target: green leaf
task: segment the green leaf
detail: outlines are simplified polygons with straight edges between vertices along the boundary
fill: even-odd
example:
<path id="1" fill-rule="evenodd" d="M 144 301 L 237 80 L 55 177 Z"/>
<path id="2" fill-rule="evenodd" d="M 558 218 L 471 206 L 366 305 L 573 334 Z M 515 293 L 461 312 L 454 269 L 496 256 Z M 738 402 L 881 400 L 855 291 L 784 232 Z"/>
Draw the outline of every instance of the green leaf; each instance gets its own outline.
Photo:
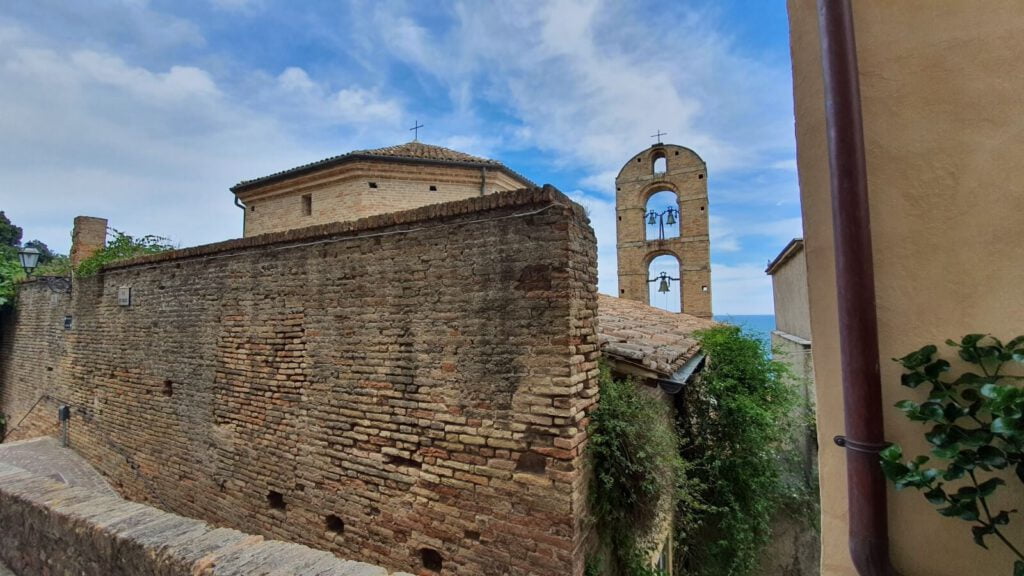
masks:
<path id="1" fill-rule="evenodd" d="M 1004 452 L 995 446 L 986 445 L 980 447 L 977 453 L 980 461 L 991 467 L 998 469 L 1004 469 L 1008 463 Z"/>
<path id="2" fill-rule="evenodd" d="M 977 333 L 965 335 L 961 340 L 961 345 L 965 347 L 973 347 L 984 338 L 987 334 L 978 334 Z"/>
<path id="3" fill-rule="evenodd" d="M 926 345 L 920 349 L 901 358 L 894 359 L 902 364 L 905 369 L 914 370 L 927 364 L 931 361 L 932 357 L 937 351 L 937 347 L 933 345 Z"/>
<path id="4" fill-rule="evenodd" d="M 880 451 L 880 456 L 884 461 L 893 462 L 898 462 L 902 460 L 903 455 L 901 446 L 898 444 L 892 444 Z"/>
<path id="5" fill-rule="evenodd" d="M 982 497 L 989 497 L 997 488 L 999 486 L 1005 485 L 1005 481 L 1000 478 L 992 478 L 978 485 L 978 494 Z"/>
<path id="6" fill-rule="evenodd" d="M 988 549 L 984 541 L 984 537 L 993 533 L 994 529 L 989 526 L 973 526 L 972 528 L 973 538 L 975 543 L 983 548 Z"/>
<path id="7" fill-rule="evenodd" d="M 929 502 L 935 505 L 946 504 L 946 494 L 942 487 L 942 483 L 923 494 Z"/>
<path id="8" fill-rule="evenodd" d="M 961 478 L 965 475 L 966 471 L 964 468 L 954 463 L 949 466 L 947 470 L 943 475 L 943 479 L 947 481 L 951 481 L 956 480 Z"/>
<path id="9" fill-rule="evenodd" d="M 992 522 L 996 525 L 1006 525 L 1010 522 L 1009 514 L 1017 511 L 1015 510 L 1007 511 L 1003 510 L 993 517 Z"/>
<path id="10" fill-rule="evenodd" d="M 937 379 L 942 372 L 947 372 L 950 368 L 950 363 L 942 358 L 926 365 L 924 368 L 924 374 L 930 379 Z"/>
<path id="11" fill-rule="evenodd" d="M 906 387 L 911 388 L 916 388 L 921 384 L 928 381 L 928 379 L 922 372 L 913 371 L 901 375 L 901 384 Z"/>

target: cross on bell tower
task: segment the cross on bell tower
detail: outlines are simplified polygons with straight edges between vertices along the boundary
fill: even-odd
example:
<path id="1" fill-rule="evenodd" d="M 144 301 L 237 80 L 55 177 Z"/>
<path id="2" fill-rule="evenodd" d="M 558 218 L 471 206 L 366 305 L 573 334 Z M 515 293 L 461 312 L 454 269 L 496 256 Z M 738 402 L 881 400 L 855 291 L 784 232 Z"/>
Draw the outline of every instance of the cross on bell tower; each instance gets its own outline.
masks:
<path id="1" fill-rule="evenodd" d="M 414 127 L 410 128 L 410 131 L 414 131 L 414 141 L 418 141 L 418 131 L 419 129 L 424 127 L 424 125 L 420 124 L 419 124 L 418 120 L 414 122 Z"/>

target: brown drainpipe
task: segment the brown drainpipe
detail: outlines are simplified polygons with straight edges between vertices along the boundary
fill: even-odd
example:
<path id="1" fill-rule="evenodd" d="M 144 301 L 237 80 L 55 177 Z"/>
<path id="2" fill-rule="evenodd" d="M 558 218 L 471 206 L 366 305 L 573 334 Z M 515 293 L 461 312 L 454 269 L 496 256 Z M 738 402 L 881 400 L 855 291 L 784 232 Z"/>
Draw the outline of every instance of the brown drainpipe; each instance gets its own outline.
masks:
<path id="1" fill-rule="evenodd" d="M 830 169 L 837 293 L 846 436 L 835 437 L 836 444 L 846 448 L 848 486 L 850 551 L 855 566 L 861 576 L 891 576 L 895 574 L 889 554 L 886 496 L 886 483 L 879 464 L 878 452 L 885 446 L 882 413 L 878 337 L 866 169 L 856 49 L 850 0 L 818 0 L 819 28 L 823 59 L 824 84 Z"/>

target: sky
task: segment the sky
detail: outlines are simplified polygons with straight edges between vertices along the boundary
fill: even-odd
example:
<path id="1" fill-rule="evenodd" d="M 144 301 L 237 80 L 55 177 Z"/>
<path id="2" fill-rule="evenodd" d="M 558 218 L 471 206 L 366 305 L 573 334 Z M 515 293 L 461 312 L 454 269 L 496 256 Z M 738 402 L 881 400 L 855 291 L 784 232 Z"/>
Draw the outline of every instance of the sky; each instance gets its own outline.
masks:
<path id="1" fill-rule="evenodd" d="M 357 149 L 382 147 L 411 141 L 414 121 L 424 124 L 419 140 L 498 160 L 537 183 L 552 184 L 588 208 L 599 242 L 599 290 L 616 295 L 614 178 L 624 163 L 656 141 L 650 136 L 661 130 L 665 142 L 690 147 L 707 162 L 711 235 L 713 307 L 716 314 L 771 314 L 771 284 L 763 269 L 791 238 L 802 236 L 797 183 L 787 22 L 784 1 L 721 0 L 658 2 L 582 0 L 289 2 L 270 0 L 91 0 L 8 0 L 0 10 L 0 208 L 24 231 L 24 240 L 39 239 L 58 252 L 69 251 L 71 222 L 76 215 L 105 216 L 112 227 L 132 235 L 161 234 L 184 248 L 241 236 L 242 215 L 228 189 L 238 182 Z"/>

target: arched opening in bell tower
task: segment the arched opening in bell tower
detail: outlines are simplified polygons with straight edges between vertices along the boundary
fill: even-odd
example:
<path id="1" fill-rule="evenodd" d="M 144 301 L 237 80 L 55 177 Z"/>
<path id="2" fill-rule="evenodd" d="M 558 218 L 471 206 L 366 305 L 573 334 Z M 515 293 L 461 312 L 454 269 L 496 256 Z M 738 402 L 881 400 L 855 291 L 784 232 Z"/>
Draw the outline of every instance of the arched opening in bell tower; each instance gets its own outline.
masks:
<path id="1" fill-rule="evenodd" d="M 650 195 L 647 201 L 644 214 L 645 240 L 650 241 L 677 238 L 681 235 L 681 226 L 678 197 L 675 192 L 668 190 L 661 190 Z"/>
<path id="2" fill-rule="evenodd" d="M 669 254 L 664 254 L 654 257 L 648 266 L 648 277 L 649 305 L 672 312 L 680 312 L 682 303 L 681 295 L 681 284 L 680 263 L 676 256 Z"/>

